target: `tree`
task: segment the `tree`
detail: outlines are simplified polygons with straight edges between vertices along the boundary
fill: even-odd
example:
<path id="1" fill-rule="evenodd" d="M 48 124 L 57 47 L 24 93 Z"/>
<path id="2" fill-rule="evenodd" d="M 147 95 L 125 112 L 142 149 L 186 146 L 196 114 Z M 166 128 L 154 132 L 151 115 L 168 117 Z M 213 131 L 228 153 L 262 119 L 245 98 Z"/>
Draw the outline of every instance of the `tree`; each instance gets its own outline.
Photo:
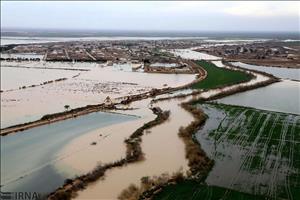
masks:
<path id="1" fill-rule="evenodd" d="M 69 105 L 65 105 L 64 108 L 67 110 L 69 110 L 70 106 Z"/>

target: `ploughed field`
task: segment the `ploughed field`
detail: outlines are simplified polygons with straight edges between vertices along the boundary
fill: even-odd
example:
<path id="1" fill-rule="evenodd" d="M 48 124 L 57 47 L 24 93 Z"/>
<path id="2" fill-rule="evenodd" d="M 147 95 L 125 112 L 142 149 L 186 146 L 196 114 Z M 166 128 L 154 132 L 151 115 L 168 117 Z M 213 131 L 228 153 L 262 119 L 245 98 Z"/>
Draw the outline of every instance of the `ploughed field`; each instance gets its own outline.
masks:
<path id="1" fill-rule="evenodd" d="M 252 77 L 248 74 L 240 71 L 235 71 L 224 68 L 217 67 L 215 64 L 202 60 L 198 61 L 196 61 L 197 64 L 207 71 L 207 77 L 203 80 L 194 84 L 192 87 L 194 89 L 211 89 L 223 86 L 232 85 L 237 84 L 243 82 L 250 81 Z"/>
<path id="2" fill-rule="evenodd" d="M 260 110 L 252 108 L 236 106 L 231 106 L 223 104 L 208 103 L 198 105 L 209 117 L 203 127 L 197 132 L 196 137 L 202 148 L 211 159 L 215 160 L 215 164 L 213 168 L 209 173 L 204 183 L 201 184 L 196 181 L 186 181 L 176 185 L 172 185 L 167 187 L 155 196 L 155 199 L 264 199 L 300 199 L 300 116 L 298 115 Z"/>

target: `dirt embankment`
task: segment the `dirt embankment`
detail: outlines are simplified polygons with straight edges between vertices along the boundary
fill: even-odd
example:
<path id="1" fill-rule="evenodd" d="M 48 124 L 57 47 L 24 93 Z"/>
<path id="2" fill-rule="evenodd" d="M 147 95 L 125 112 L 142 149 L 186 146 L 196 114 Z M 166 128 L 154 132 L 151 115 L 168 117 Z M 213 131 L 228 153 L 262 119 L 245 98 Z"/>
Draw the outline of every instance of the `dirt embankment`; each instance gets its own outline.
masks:
<path id="1" fill-rule="evenodd" d="M 194 137 L 194 135 L 199 128 L 205 123 L 206 117 L 203 111 L 199 109 L 192 105 L 193 101 L 189 102 L 180 104 L 186 111 L 192 114 L 195 120 L 191 122 L 188 126 L 180 128 L 178 134 L 185 144 L 186 157 L 190 170 L 185 176 L 181 170 L 171 175 L 167 174 L 163 174 L 158 177 L 143 177 L 141 180 L 141 185 L 137 186 L 132 184 L 127 188 L 122 191 L 118 198 L 121 200 L 143 200 L 150 199 L 159 192 L 165 187 L 171 184 L 175 184 L 188 179 L 191 179 L 199 181 L 203 181 L 206 177 L 213 166 L 214 165 L 214 161 L 210 159 L 202 149 L 200 145 Z"/>
<path id="2" fill-rule="evenodd" d="M 194 137 L 194 135 L 200 128 L 205 122 L 207 117 L 206 116 L 203 111 L 199 109 L 194 106 L 190 105 L 190 102 L 187 103 L 183 103 L 181 106 L 187 111 L 192 114 L 195 120 L 190 123 L 187 127 L 181 127 L 179 130 L 179 137 L 185 142 L 186 157 L 188 161 L 188 164 L 190 168 L 191 176 L 197 178 L 197 179 L 201 179 L 206 176 L 208 172 L 212 167 L 214 163 L 213 161 L 209 159 L 205 152 L 201 149 L 201 145 L 199 143 Z"/>
<path id="3" fill-rule="evenodd" d="M 129 138 L 124 141 L 126 145 L 127 150 L 126 151 L 126 157 L 117 161 L 96 167 L 92 172 L 82 175 L 73 179 L 66 179 L 64 185 L 58 188 L 53 192 L 48 195 L 48 200 L 57 200 L 70 199 L 75 196 L 77 191 L 82 190 L 88 186 L 89 184 L 94 182 L 105 175 L 105 172 L 110 169 L 123 166 L 127 164 L 139 161 L 145 159 L 141 148 L 142 136 L 147 129 L 151 128 L 164 122 L 169 118 L 170 112 L 168 111 L 163 111 L 158 107 L 152 108 L 153 113 L 157 115 L 157 116 L 154 120 L 149 122 L 145 124 L 134 132 Z"/>
<path id="4" fill-rule="evenodd" d="M 289 68 L 300 68 L 299 59 L 297 60 L 284 59 L 280 60 L 270 59 L 266 60 L 258 59 L 244 59 L 240 58 L 242 59 L 226 59 L 227 61 L 232 62 L 242 62 L 248 64 L 256 65 L 260 65 L 268 67 L 272 67 Z"/>
<path id="5" fill-rule="evenodd" d="M 72 118 L 93 112 L 99 111 L 106 108 L 105 104 L 99 104 L 97 105 L 88 105 L 84 107 L 72 109 L 72 110 L 62 112 L 53 114 L 49 114 L 44 116 L 40 119 L 35 121 L 22 124 L 20 124 L 1 129 L 1 136 L 3 136 L 16 132 L 22 131 L 39 126 L 56 122 Z"/>
<path id="6" fill-rule="evenodd" d="M 39 84 L 35 84 L 27 86 L 21 86 L 20 85 L 19 90 L 28 88 L 32 88 L 46 85 L 59 82 L 67 80 L 67 78 L 58 78 L 58 79 L 46 81 Z M 11 89 L 10 90 L 2 91 L 3 90 L 0 91 L 1 93 L 4 92 L 8 92 L 17 90 L 15 89 Z M 75 76 L 77 76 L 76 74 Z M 78 75 L 79 77 L 79 74 Z"/>
<path id="7" fill-rule="evenodd" d="M 60 70 L 75 71 L 90 71 L 90 69 L 77 68 L 65 67 L 37 67 L 29 66 L 31 67 L 27 66 L 14 66 L 6 65 L 2 67 L 13 68 L 21 68 L 34 69 L 38 69 L 45 70 L 43 69 L 56 70 Z"/>

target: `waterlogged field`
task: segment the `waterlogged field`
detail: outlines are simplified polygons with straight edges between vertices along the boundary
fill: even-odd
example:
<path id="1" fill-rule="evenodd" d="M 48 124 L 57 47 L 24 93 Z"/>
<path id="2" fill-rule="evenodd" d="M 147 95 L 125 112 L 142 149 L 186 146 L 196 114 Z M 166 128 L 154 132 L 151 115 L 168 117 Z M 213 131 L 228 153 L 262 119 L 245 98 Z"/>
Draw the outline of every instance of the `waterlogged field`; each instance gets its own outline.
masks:
<path id="1" fill-rule="evenodd" d="M 2 65 L 0 69 L 1 71 L 1 89 L 2 91 L 13 90 L 18 90 L 19 88 L 26 87 L 39 86 L 44 83 L 50 81 L 52 81 L 63 78 L 71 78 L 79 74 L 79 72 L 75 71 L 68 70 L 52 69 L 32 68 L 28 68 L 12 67 L 6 65 Z"/>
<path id="2" fill-rule="evenodd" d="M 245 192 L 256 195 L 263 195 L 275 199 L 279 198 L 290 199 L 298 199 L 300 194 L 300 174 L 299 170 L 300 166 L 300 115 L 289 114 L 259 110 L 244 107 L 230 106 L 222 104 L 217 105 L 213 104 L 206 104 L 202 106 L 204 110 L 210 117 L 207 124 L 198 132 L 197 137 L 203 148 L 216 163 L 206 180 L 209 185 L 214 185 Z M 213 127 L 214 122 L 217 126 Z"/>
<path id="3" fill-rule="evenodd" d="M 217 67 L 215 64 L 201 60 L 202 61 L 197 61 L 198 66 L 199 65 L 207 71 L 207 77 L 203 81 L 196 83 L 192 86 L 192 88 L 197 89 L 209 89 L 218 88 L 216 87 L 231 85 L 251 80 L 251 76 L 247 74 L 240 71 L 235 71 L 224 68 Z"/>
<path id="4" fill-rule="evenodd" d="M 171 185 L 166 187 L 163 191 L 153 197 L 154 200 L 162 200 L 160 199 L 169 200 L 183 200 L 181 199 L 190 200 L 201 200 L 199 199 L 208 200 L 227 199 L 229 200 L 234 199 L 251 200 L 255 199 L 256 200 L 260 200 L 265 199 L 261 196 L 253 195 L 223 188 L 214 186 L 210 186 L 204 185 L 196 181 L 190 180 L 179 183 L 179 184 L 175 185 Z"/>
<path id="5" fill-rule="evenodd" d="M 88 105 L 103 103 L 107 96 L 113 99 L 135 94 L 139 94 L 147 92 L 154 88 L 161 88 L 181 86 L 191 82 L 195 79 L 195 75 L 189 74 L 156 74 L 140 72 L 133 72 L 131 64 L 115 64 L 112 66 L 107 66 L 103 64 L 91 63 L 60 63 L 48 62 L 43 64 L 42 62 L 9 62 L 9 65 L 14 67 L 1 68 L 7 78 L 1 81 L 1 85 L 7 86 L 8 89 L 17 89 L 12 91 L 4 91 L 1 95 L 1 128 L 32 121 L 39 119 L 44 115 L 64 111 L 64 106 L 69 105 L 71 109 L 81 107 Z M 65 80 L 43 85 L 39 84 L 57 78 L 68 78 Z M 18 89 L 19 86 L 27 86 L 23 89 Z M 11 78 L 18 76 L 23 77 L 19 79 Z M 32 83 L 37 85 L 33 87 L 29 87 Z"/>
<path id="6" fill-rule="evenodd" d="M 219 57 L 213 56 L 208 54 L 195 51 L 194 51 L 191 49 L 176 49 L 169 51 L 172 53 L 176 56 L 179 56 L 184 59 L 201 60 L 221 60 L 221 58 Z"/>
<path id="7" fill-rule="evenodd" d="M 203 127 L 195 136 L 209 157 L 215 161 L 215 165 L 208 175 L 204 185 L 194 181 L 187 181 L 177 185 L 169 186 L 157 195 L 155 199 L 244 199 L 300 199 L 300 116 L 298 115 L 274 112 L 245 107 L 235 106 L 231 106 L 223 104 L 210 104 L 199 105 L 209 117 Z"/>

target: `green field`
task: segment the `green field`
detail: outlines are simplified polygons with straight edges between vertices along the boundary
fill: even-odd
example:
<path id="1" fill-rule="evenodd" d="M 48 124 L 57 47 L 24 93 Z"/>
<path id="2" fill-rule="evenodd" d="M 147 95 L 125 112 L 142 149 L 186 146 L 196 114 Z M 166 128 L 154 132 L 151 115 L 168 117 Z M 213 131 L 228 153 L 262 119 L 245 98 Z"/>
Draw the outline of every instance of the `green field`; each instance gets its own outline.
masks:
<path id="1" fill-rule="evenodd" d="M 261 196 L 257 196 L 239 192 L 219 187 L 213 186 L 209 186 L 201 184 L 195 181 L 189 180 L 187 180 L 176 185 L 172 185 L 165 187 L 163 191 L 154 196 L 153 200 L 220 200 L 218 199 L 227 200 L 237 199 L 248 200 L 260 200 L 265 199 Z"/>
<path id="2" fill-rule="evenodd" d="M 201 146 L 208 156 L 215 161 L 215 165 L 208 175 L 205 181 L 208 185 L 212 185 L 216 187 L 211 187 L 200 185 L 196 182 L 186 182 L 168 187 L 157 195 L 155 199 L 258 199 L 262 197 L 269 199 L 300 199 L 300 116 L 292 114 L 275 112 L 237 106 L 232 106 L 221 104 L 208 103 L 199 105 L 209 117 L 203 127 L 196 135 Z M 171 195 L 176 194 L 176 198 Z M 222 195 L 226 192 L 226 196 Z"/>
<path id="3" fill-rule="evenodd" d="M 206 61 L 200 60 L 202 61 L 197 61 L 197 64 L 207 71 L 207 78 L 193 85 L 192 86 L 193 89 L 210 89 L 219 87 L 224 86 L 231 85 L 251 80 L 251 75 L 244 73 L 240 71 L 235 71 L 224 68 L 221 68 L 216 66 L 212 63 Z"/>

